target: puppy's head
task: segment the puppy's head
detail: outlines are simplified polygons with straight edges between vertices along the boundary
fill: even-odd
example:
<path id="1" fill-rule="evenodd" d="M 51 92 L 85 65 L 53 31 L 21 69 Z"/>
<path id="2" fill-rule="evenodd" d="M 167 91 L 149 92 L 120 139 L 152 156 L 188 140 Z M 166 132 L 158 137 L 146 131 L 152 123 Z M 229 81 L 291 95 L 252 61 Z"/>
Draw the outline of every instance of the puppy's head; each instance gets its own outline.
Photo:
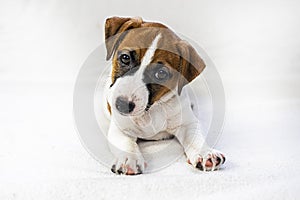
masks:
<path id="1" fill-rule="evenodd" d="M 176 94 L 180 95 L 183 87 L 190 82 L 200 74 L 205 66 L 203 61 L 192 46 L 186 42 L 182 40 L 163 24 L 151 22 L 145 22 L 140 18 L 127 18 L 113 17 L 106 20 L 105 29 L 105 38 L 107 53 L 107 60 L 112 59 L 111 89 L 112 91 L 111 104 L 112 110 L 116 109 L 121 115 L 139 115 L 146 111 L 157 101 L 166 101 L 173 96 L 165 94 Z"/>

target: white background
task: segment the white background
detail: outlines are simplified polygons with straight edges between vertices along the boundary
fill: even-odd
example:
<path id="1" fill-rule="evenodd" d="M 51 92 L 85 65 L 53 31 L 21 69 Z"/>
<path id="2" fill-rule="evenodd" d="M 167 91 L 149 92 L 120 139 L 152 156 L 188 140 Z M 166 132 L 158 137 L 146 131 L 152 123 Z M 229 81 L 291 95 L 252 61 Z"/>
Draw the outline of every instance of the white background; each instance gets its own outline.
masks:
<path id="1" fill-rule="evenodd" d="M 147 1 L 132 0 L 128 1 L 107 0 L 103 1 L 66 0 L 40 1 L 36 0 L 12 1 L 0 0 L 0 7 L 0 199 L 117 199 L 139 198 L 147 199 L 156 197 L 165 198 L 239 199 L 296 199 L 299 194 L 300 136 L 300 2 L 291 0 L 271 1 L 264 0 L 260 1 L 182 1 L 178 0 L 168 1 L 157 0 Z M 105 18 L 113 15 L 124 16 L 141 16 L 146 20 L 160 21 L 168 25 L 178 32 L 196 41 L 206 52 L 214 62 L 223 81 L 227 100 L 227 117 L 222 137 L 216 147 L 227 154 L 227 161 L 223 170 L 212 173 L 197 172 L 188 167 L 183 158 L 167 168 L 156 173 L 133 177 L 119 177 L 112 174 L 92 158 L 81 145 L 76 133 L 72 115 L 72 94 L 76 76 L 81 66 L 90 53 L 103 42 L 103 25 Z"/>

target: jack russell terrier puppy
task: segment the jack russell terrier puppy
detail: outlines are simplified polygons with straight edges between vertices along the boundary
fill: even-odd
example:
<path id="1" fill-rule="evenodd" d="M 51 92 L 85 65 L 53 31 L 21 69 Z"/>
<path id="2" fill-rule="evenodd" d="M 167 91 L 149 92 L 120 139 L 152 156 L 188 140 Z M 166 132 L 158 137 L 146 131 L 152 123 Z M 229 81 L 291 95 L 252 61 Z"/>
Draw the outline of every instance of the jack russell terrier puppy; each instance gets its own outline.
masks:
<path id="1" fill-rule="evenodd" d="M 137 142 L 138 139 L 151 140 L 167 139 L 175 136 L 183 148 L 187 157 L 187 162 L 199 170 L 217 170 L 225 161 L 224 155 L 220 152 L 209 147 L 206 143 L 200 128 L 200 122 L 193 113 L 192 105 L 185 86 L 199 75 L 205 67 L 205 64 L 192 46 L 178 37 L 174 32 L 161 23 L 146 22 L 139 18 L 127 18 L 113 17 L 106 20 L 105 29 L 105 42 L 107 53 L 107 61 L 112 58 L 111 67 L 111 75 L 104 95 L 106 99 L 105 105 L 110 124 L 107 136 L 111 150 L 116 159 L 112 166 L 112 172 L 119 174 L 133 175 L 143 173 L 146 164 Z"/>

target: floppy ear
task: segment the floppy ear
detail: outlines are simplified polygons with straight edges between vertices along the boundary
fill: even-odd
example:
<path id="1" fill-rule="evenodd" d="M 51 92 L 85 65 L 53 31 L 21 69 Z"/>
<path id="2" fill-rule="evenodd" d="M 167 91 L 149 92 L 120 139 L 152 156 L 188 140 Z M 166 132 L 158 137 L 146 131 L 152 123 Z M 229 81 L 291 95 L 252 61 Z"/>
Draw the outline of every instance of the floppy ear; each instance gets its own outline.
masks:
<path id="1" fill-rule="evenodd" d="M 178 83 L 178 93 L 180 96 L 183 87 L 194 79 L 202 72 L 205 67 L 205 63 L 204 62 L 193 47 L 185 41 L 181 41 L 177 43 L 177 47 L 179 51 L 181 63 L 180 61 L 180 67 L 179 69 L 180 75 Z"/>
<path id="2" fill-rule="evenodd" d="M 107 19 L 105 25 L 105 40 L 107 52 L 107 55 L 106 60 L 109 60 L 122 39 L 125 35 L 126 34 L 121 34 L 128 30 L 135 28 L 140 27 L 142 23 L 142 18 L 136 17 L 138 18 L 127 18 L 113 17 Z"/>

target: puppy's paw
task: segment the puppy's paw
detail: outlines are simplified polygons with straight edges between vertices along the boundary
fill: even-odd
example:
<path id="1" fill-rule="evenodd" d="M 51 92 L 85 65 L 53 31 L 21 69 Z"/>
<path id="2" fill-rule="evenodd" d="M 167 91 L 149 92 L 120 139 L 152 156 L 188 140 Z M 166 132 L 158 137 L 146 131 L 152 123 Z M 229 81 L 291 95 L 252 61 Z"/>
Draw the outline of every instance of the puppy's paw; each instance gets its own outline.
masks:
<path id="1" fill-rule="evenodd" d="M 133 175 L 137 175 L 143 173 L 144 169 L 145 169 L 146 163 L 144 162 L 144 158 L 141 156 L 134 157 L 128 156 L 124 156 L 117 158 L 115 162 L 112 166 L 111 171 L 114 173 L 118 174 Z"/>
<path id="2" fill-rule="evenodd" d="M 224 154 L 216 150 L 212 149 L 210 150 L 209 150 L 204 153 L 198 154 L 187 160 L 188 163 L 192 165 L 196 168 L 203 171 L 212 171 L 217 170 L 224 164 L 226 159 L 225 158 Z"/>

